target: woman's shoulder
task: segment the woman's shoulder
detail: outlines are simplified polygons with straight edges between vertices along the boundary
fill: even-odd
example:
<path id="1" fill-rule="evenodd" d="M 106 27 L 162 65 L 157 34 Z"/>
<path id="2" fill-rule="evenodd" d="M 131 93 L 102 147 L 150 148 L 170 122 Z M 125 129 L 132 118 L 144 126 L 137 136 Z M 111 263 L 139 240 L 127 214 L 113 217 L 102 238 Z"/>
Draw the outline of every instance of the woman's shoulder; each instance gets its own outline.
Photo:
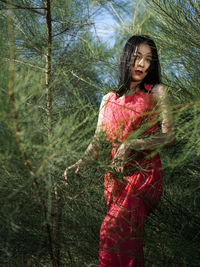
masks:
<path id="1" fill-rule="evenodd" d="M 165 85 L 160 83 L 161 84 L 157 84 L 152 87 L 152 91 L 165 91 L 166 90 Z"/>
<path id="2" fill-rule="evenodd" d="M 102 101 L 104 101 L 109 100 L 107 99 L 111 96 L 112 92 L 109 92 L 103 96 Z"/>
<path id="3" fill-rule="evenodd" d="M 155 98 L 160 98 L 167 94 L 167 91 L 165 85 L 160 83 L 161 84 L 157 84 L 153 86 L 152 91 L 153 94 Z"/>
<path id="4" fill-rule="evenodd" d="M 102 101 L 104 103 L 106 103 L 112 96 L 116 96 L 116 93 L 114 91 L 110 91 L 110 92 L 103 96 Z"/>
<path id="5" fill-rule="evenodd" d="M 112 94 L 112 92 L 108 92 L 110 93 L 105 94 L 102 98 L 100 106 L 100 110 L 104 109 L 104 108 L 106 104 L 110 98 Z"/>

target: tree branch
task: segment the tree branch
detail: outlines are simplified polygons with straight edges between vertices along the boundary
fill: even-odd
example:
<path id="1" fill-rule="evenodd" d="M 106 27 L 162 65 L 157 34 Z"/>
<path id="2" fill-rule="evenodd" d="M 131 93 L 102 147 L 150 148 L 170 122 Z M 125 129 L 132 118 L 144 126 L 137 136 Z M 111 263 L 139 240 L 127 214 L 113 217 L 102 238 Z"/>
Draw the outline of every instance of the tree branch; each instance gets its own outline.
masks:
<path id="1" fill-rule="evenodd" d="M 153 4 L 157 6 L 165 15 L 172 19 L 172 21 L 177 21 L 175 22 L 181 26 L 183 26 L 180 22 L 175 19 L 175 17 L 173 17 L 160 6 L 155 0 L 151 0 L 152 3 L 153 1 Z"/>
<path id="2" fill-rule="evenodd" d="M 69 21 L 54 20 L 51 21 L 54 22 L 55 22 L 63 24 L 71 24 L 83 26 L 88 26 L 96 24 L 94 22 L 88 23 L 73 22 Z"/>
<path id="3" fill-rule="evenodd" d="M 44 0 L 46 12 L 45 16 L 46 20 L 47 45 L 46 60 L 46 81 L 45 85 L 46 89 L 46 102 L 47 100 L 46 107 L 47 112 L 48 130 L 48 138 L 50 138 L 51 132 L 52 123 L 51 114 L 52 105 L 51 78 L 51 74 L 52 68 L 51 64 L 52 62 L 52 28 L 51 7 L 51 1 L 49 0 Z M 54 246 L 53 245 L 52 240 L 49 240 L 50 249 L 50 253 L 52 264 L 53 267 L 59 267 L 60 265 L 60 245 L 59 241 L 60 231 L 60 226 L 62 214 L 62 207 L 60 207 L 60 205 L 61 197 L 59 196 L 58 189 L 55 183 L 54 184 L 54 193 L 56 201 L 56 210 L 55 214 L 56 216 L 55 221 Z M 51 180 L 51 173 L 48 173 L 48 174 Z"/>
<path id="4" fill-rule="evenodd" d="M 60 32 L 52 36 L 53 37 L 59 36 L 60 35 L 69 30 L 69 27 L 66 28 Z"/>
<path id="5" fill-rule="evenodd" d="M 33 68 L 36 68 L 41 70 L 45 72 L 46 72 L 46 69 L 43 68 L 38 66 L 34 65 L 31 64 L 20 60 L 14 59 L 13 60 L 14 62 L 22 64 L 29 66 Z M 9 60 L 11 59 L 7 58 L 0 57 L 2 59 L 6 61 L 11 61 Z"/>
<path id="6" fill-rule="evenodd" d="M 8 14 L 8 32 L 10 47 L 10 54 L 9 75 L 9 96 L 11 104 L 11 108 L 13 117 L 15 133 L 17 143 L 19 147 L 20 152 L 24 161 L 24 164 L 27 168 L 31 177 L 33 178 L 33 185 L 35 186 L 41 206 L 44 218 L 45 218 L 45 225 L 49 241 L 50 250 L 49 253 L 53 263 L 54 261 L 54 257 L 52 245 L 52 240 L 51 229 L 49 224 L 47 221 L 47 209 L 45 201 L 43 197 L 42 196 L 41 190 L 32 167 L 28 159 L 23 147 L 20 137 L 20 129 L 18 123 L 18 114 L 15 107 L 14 85 L 14 61 L 15 63 L 14 56 L 14 27 L 13 23 L 12 14 Z M 53 264 L 53 267 L 58 267 L 58 265 Z M 10 9 L 10 4 L 8 4 L 8 9 Z"/>
<path id="7" fill-rule="evenodd" d="M 5 8 L 1 8 L 0 9 L 0 10 L 4 10 L 5 9 L 5 10 L 20 9 L 28 10 L 43 16 L 45 16 L 45 13 L 43 13 L 36 10 L 40 9 L 38 10 L 46 9 L 43 7 L 28 7 L 22 6 L 15 4 L 11 3 L 10 1 L 4 0 L 0 0 L 2 2 L 8 5 L 10 5 Z"/>
<path id="8" fill-rule="evenodd" d="M 52 22 L 54 22 L 66 24 L 76 25 L 83 26 L 88 26 L 96 24 L 92 22 L 90 23 L 82 23 L 74 22 L 60 21 L 52 20 Z M 70 28 L 68 25 L 65 29 L 58 33 L 52 36 L 55 37 L 62 34 L 67 31 L 71 29 Z"/>
<path id="9" fill-rule="evenodd" d="M 51 116 L 52 98 L 51 89 L 50 85 L 51 75 L 51 58 L 52 34 L 52 24 L 51 13 L 51 9 L 50 0 L 45 0 L 46 12 L 46 16 L 45 14 L 46 19 L 46 23 L 47 39 L 47 44 L 46 63 L 46 85 L 45 83 L 46 89 L 47 108 L 47 116 L 49 130 L 48 133 L 49 136 L 51 129 Z"/>

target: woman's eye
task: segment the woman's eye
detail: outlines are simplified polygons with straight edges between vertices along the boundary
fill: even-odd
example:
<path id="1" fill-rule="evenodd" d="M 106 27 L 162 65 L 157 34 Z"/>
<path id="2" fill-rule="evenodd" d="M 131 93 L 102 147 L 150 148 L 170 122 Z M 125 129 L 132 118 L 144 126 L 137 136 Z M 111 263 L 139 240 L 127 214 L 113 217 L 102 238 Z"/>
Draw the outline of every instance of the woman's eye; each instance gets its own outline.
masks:
<path id="1" fill-rule="evenodd" d="M 136 59 L 140 59 L 140 56 L 136 55 L 135 58 Z"/>
<path id="2" fill-rule="evenodd" d="M 151 63 L 152 60 L 147 58 L 146 61 L 149 63 Z"/>

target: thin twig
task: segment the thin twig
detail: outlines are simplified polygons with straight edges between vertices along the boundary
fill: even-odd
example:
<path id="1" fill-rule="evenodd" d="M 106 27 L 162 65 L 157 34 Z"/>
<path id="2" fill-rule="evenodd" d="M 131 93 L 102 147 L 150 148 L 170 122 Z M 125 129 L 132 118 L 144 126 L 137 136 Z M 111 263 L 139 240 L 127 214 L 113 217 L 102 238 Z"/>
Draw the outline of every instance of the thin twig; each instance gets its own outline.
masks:
<path id="1" fill-rule="evenodd" d="M 20 60 L 14 59 L 13 60 L 14 62 L 22 64 L 29 66 L 33 68 L 36 68 L 41 70 L 45 72 L 46 70 L 44 68 L 34 65 L 31 64 Z M 11 59 L 7 58 L 0 57 L 2 59 L 6 61 L 11 61 L 9 60 Z"/>
<path id="2" fill-rule="evenodd" d="M 117 12 L 112 3 L 110 1 L 110 5 L 112 9 L 116 16 L 122 24 L 123 26 L 125 24 L 123 20 Z"/>
<path id="3" fill-rule="evenodd" d="M 58 33 L 53 35 L 52 37 L 55 37 L 60 35 L 64 33 L 69 30 L 71 29 L 68 27 L 65 28 L 65 29 Z"/>
<path id="4" fill-rule="evenodd" d="M 86 185 L 79 193 L 72 197 L 73 196 L 67 195 L 66 194 L 66 198 L 70 200 L 75 200 L 76 199 L 85 192 L 86 192 L 86 191 L 90 186 L 90 184 L 91 186 L 93 179 L 94 181 L 93 176 Z"/>
<path id="5" fill-rule="evenodd" d="M 94 22 L 89 23 L 85 23 L 77 22 L 68 21 L 54 20 L 52 18 L 52 22 L 55 22 L 63 24 L 70 24 L 84 26 L 89 26 L 95 24 Z"/>
<path id="6" fill-rule="evenodd" d="M 140 0 L 137 5 L 134 13 L 132 21 L 132 25 L 134 26 L 135 22 L 138 12 L 139 8 L 141 4 L 141 0 Z"/>
<path id="7" fill-rule="evenodd" d="M 73 76 L 77 78 L 77 79 L 82 81 L 89 85 L 90 85 L 96 88 L 97 89 L 101 90 L 102 92 L 102 88 L 94 85 L 87 81 L 83 78 L 79 76 L 75 73 L 73 72 L 75 71 L 70 70 L 72 71 L 69 71 Z"/>

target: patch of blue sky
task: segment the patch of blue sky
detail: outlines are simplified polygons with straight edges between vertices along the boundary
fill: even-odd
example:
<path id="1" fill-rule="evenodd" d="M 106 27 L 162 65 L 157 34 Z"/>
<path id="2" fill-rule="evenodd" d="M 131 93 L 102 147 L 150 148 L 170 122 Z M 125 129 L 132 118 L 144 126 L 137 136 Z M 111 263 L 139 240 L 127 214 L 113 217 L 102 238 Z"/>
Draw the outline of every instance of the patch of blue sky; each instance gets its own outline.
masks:
<path id="1" fill-rule="evenodd" d="M 96 16 L 94 22 L 95 23 L 91 30 L 93 33 L 93 34 L 97 35 L 97 38 L 99 38 L 101 42 L 106 43 L 108 47 L 113 47 L 115 43 L 115 30 L 117 26 L 119 26 L 118 24 L 113 18 L 111 14 L 105 10 L 104 11 L 104 12 Z"/>
<path id="2" fill-rule="evenodd" d="M 119 3 L 115 5 L 111 2 L 107 3 L 107 7 L 105 8 L 100 9 L 99 13 L 97 8 L 96 16 L 92 17 L 95 24 L 93 28 L 92 27 L 92 32 L 97 34 L 98 38 L 102 41 L 106 43 L 108 47 L 112 48 L 114 45 L 117 37 L 117 33 L 119 33 L 119 27 L 129 24 L 132 17 L 134 11 L 137 7 L 138 6 L 144 6 L 144 4 L 142 0 L 138 1 L 128 0 L 121 0 L 119 5 Z"/>

